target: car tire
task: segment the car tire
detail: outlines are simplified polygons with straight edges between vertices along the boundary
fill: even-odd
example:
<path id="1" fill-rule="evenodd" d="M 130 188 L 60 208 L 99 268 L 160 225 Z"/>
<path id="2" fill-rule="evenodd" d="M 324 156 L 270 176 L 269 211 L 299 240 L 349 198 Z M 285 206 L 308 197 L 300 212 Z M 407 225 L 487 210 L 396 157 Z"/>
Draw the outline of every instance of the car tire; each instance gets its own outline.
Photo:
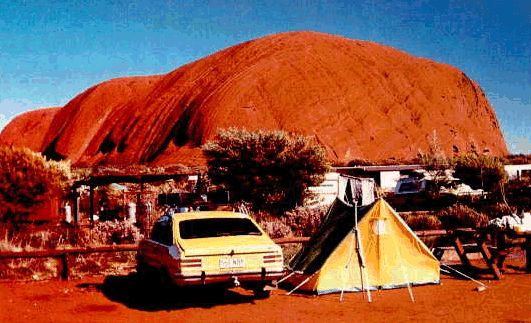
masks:
<path id="1" fill-rule="evenodd" d="M 136 267 L 136 271 L 139 279 L 143 281 L 145 280 L 147 281 L 149 277 L 152 273 L 152 269 L 151 271 L 149 267 L 143 263 L 139 262 Z"/>
<path id="2" fill-rule="evenodd" d="M 263 286 L 253 289 L 253 291 L 255 298 L 260 299 L 265 299 L 269 298 L 271 294 L 271 290 L 264 290 L 264 286 Z"/>
<path id="3" fill-rule="evenodd" d="M 156 269 L 140 262 L 137 266 L 137 272 L 138 278 L 141 283 L 145 288 L 150 289 L 157 288 L 161 285 L 160 278 L 160 272 Z"/>

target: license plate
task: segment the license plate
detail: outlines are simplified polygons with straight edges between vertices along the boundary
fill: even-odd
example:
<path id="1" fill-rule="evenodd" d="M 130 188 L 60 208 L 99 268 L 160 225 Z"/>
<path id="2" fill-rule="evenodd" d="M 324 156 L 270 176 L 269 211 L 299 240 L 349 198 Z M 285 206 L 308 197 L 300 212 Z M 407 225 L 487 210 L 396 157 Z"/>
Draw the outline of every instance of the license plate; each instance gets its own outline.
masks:
<path id="1" fill-rule="evenodd" d="M 245 263 L 244 258 L 221 258 L 219 261 L 219 267 L 223 269 L 228 268 L 240 268 L 245 266 Z"/>

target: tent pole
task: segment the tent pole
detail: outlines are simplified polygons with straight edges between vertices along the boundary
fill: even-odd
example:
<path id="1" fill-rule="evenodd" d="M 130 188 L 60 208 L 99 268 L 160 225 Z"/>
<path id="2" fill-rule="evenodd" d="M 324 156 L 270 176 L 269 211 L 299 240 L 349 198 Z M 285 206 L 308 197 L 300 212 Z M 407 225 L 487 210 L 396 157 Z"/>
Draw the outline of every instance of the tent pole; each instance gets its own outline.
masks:
<path id="1" fill-rule="evenodd" d="M 278 284 L 282 283 L 283 282 L 288 279 L 295 274 L 297 273 L 294 271 L 292 272 L 278 281 L 277 282 L 276 284 L 278 288 Z"/>
<path id="2" fill-rule="evenodd" d="M 358 227 L 358 220 L 357 207 L 358 201 L 354 199 L 355 217 L 355 226 L 356 250 L 360 267 L 360 274 L 362 290 L 362 293 L 365 292 L 367 293 L 367 297 L 369 304 L 372 300 L 370 289 L 368 285 L 368 273 L 363 271 L 366 271 L 365 261 L 364 260 L 362 246 L 359 232 Z M 365 286 L 365 278 L 367 283 L 367 286 Z"/>
<path id="3" fill-rule="evenodd" d="M 346 265 L 345 266 L 345 271 L 347 272 L 347 276 L 350 272 L 350 266 L 352 259 L 353 250 L 354 240 L 355 239 L 353 233 L 355 232 L 351 232 L 351 241 L 349 251 L 349 258 Z M 340 302 L 344 301 L 343 300 L 343 296 L 345 288 L 345 277 L 343 277 L 343 283 L 340 296 Z"/>
<path id="4" fill-rule="evenodd" d="M 290 295 L 295 291 L 308 282 L 311 278 L 317 274 L 320 270 L 317 271 L 305 279 L 298 285 L 286 294 L 286 295 Z"/>
<path id="5" fill-rule="evenodd" d="M 295 290 L 299 289 L 299 288 L 310 280 L 311 276 L 310 276 L 305 279 L 298 285 L 286 294 L 287 295 L 291 295 Z"/>
<path id="6" fill-rule="evenodd" d="M 412 302 L 415 302 L 414 296 L 412 290 L 411 284 L 408 282 L 407 281 L 407 286 L 410 298 Z"/>
<path id="7" fill-rule="evenodd" d="M 401 257 L 398 246 L 395 243 L 395 247 L 397 252 L 398 258 L 400 262 L 400 268 L 404 277 L 404 278 L 406 281 L 406 283 L 409 295 L 412 302 L 416 302 L 415 301 L 411 285 L 409 281 L 409 279 L 405 270 L 404 269 L 402 261 L 400 261 Z"/>

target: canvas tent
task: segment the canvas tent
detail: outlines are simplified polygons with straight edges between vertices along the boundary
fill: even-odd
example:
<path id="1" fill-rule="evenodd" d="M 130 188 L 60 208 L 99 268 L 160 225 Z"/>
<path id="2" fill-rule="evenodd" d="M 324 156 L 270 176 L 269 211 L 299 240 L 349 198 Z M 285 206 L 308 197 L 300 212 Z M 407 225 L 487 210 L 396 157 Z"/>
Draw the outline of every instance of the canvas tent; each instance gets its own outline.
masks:
<path id="1" fill-rule="evenodd" d="M 350 204 L 343 199 L 337 198 L 330 208 L 327 216 L 319 230 L 291 263 L 291 267 L 294 272 L 301 273 L 291 277 L 290 282 L 295 286 L 300 285 L 298 290 L 320 294 L 347 291 L 361 291 L 368 288 L 372 290 L 393 288 L 411 285 L 438 283 L 440 279 L 439 262 L 387 202 L 380 198 L 369 205 L 358 207 L 357 211 L 360 253 L 356 252 L 355 221 L 355 206 Z M 360 266 L 363 257 L 364 267 Z"/>

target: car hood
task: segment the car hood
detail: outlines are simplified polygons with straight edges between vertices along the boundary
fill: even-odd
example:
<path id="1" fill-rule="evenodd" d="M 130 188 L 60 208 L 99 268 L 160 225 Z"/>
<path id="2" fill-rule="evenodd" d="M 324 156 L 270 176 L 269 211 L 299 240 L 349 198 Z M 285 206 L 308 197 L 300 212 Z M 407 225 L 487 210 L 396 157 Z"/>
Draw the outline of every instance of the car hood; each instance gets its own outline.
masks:
<path id="1" fill-rule="evenodd" d="M 239 254 L 258 253 L 280 252 L 280 247 L 273 242 L 270 238 L 265 235 L 260 236 L 232 236 L 207 238 L 185 239 L 180 239 L 178 242 L 180 246 L 184 251 L 184 256 L 198 256 Z"/>

